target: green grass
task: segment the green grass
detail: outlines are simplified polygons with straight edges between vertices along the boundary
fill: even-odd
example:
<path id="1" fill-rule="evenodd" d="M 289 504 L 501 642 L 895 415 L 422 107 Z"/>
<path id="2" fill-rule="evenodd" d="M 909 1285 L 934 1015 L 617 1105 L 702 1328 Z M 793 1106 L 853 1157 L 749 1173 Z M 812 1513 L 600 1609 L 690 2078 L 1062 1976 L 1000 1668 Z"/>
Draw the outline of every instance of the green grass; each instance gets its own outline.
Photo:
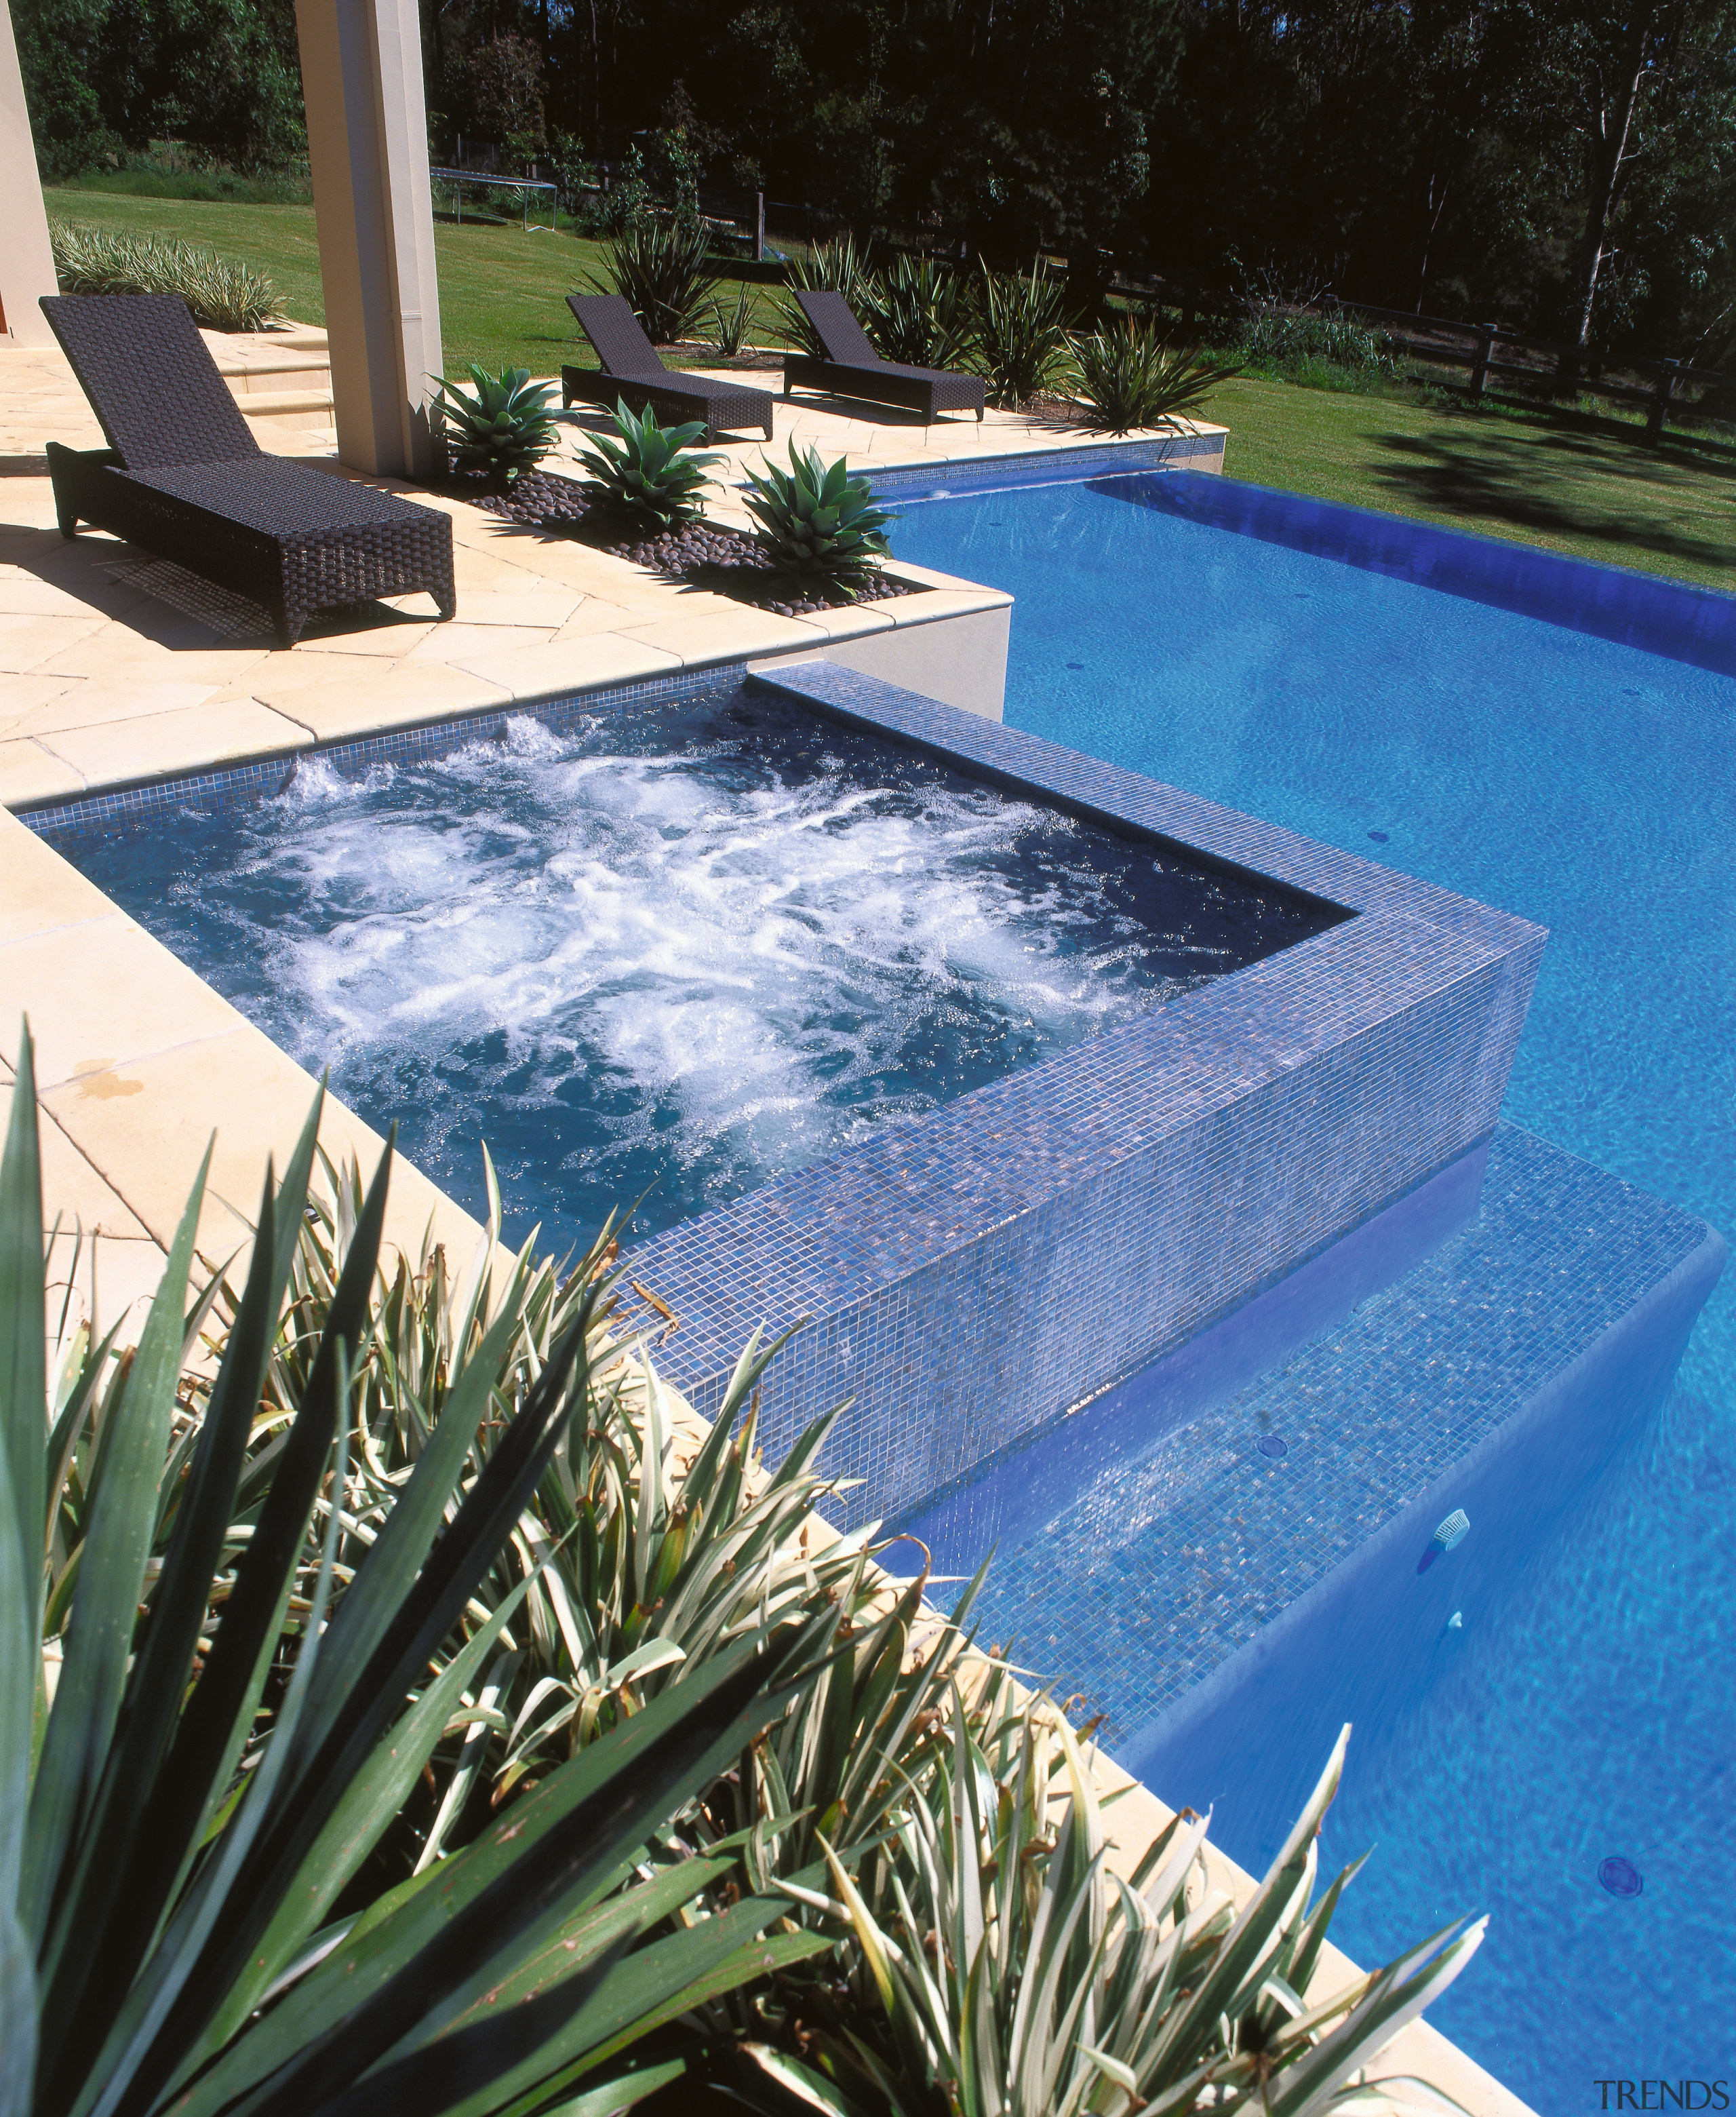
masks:
<path id="1" fill-rule="evenodd" d="M 435 246 L 446 372 L 462 380 L 467 363 L 524 366 L 537 375 L 554 374 L 563 362 L 594 367 L 588 348 L 581 346 L 564 302 L 601 262 L 601 245 L 568 231 L 527 233 L 520 221 L 473 220 L 468 203 L 462 225 L 441 217 L 435 224 Z M 214 248 L 270 274 L 279 287 L 287 311 L 301 322 L 325 321 L 313 207 L 204 202 L 49 189 L 44 192 L 51 216 L 95 226 L 156 232 Z M 755 288 L 758 343 L 771 336 L 770 288 Z"/>
<path id="2" fill-rule="evenodd" d="M 1508 414 L 1445 407 L 1390 391 L 1336 392 L 1247 376 L 1223 385 L 1205 414 L 1231 429 L 1227 466 L 1232 475 L 1323 499 L 1374 508 L 1727 589 L 1736 579 L 1736 459 L 1675 440 L 1648 450 L 1614 428 L 1565 413 Z M 460 377 L 470 360 L 552 374 L 564 360 L 587 364 L 562 303 L 600 260 L 599 245 L 566 232 L 527 235 L 516 222 L 472 223 L 438 222 L 435 234 L 447 373 Z M 98 225 L 153 230 L 211 247 L 272 274 L 290 313 L 306 322 L 324 321 L 313 211 L 310 206 L 210 203 L 50 190 L 50 213 Z M 761 343 L 770 341 L 769 289 L 755 288 Z"/>
<path id="3" fill-rule="evenodd" d="M 59 180 L 56 188 L 70 194 L 94 193 L 191 201 L 259 204 L 263 203 L 310 202 L 311 195 L 305 180 L 294 177 L 251 178 L 228 169 L 194 170 L 140 166 L 89 172 Z"/>
<path id="4" fill-rule="evenodd" d="M 1482 412 L 1407 400 L 1397 394 L 1330 392 L 1245 376 L 1222 385 L 1203 416 L 1230 429 L 1225 467 L 1231 475 L 1315 497 L 1393 513 L 1729 590 L 1736 584 L 1736 459 L 1673 439 L 1655 450 L 1570 414 Z"/>

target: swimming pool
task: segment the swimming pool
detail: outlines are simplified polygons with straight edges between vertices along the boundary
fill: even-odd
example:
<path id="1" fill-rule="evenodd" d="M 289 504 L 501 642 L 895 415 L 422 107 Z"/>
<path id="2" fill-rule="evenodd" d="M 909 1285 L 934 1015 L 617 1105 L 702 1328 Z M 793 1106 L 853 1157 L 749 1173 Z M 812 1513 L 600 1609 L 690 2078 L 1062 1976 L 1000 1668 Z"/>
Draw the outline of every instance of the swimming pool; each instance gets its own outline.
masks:
<path id="1" fill-rule="evenodd" d="M 1169 505 L 1149 477 L 1014 488 L 932 501 L 900 491 L 896 554 L 1014 593 L 1007 722 L 1531 918 L 1552 929 L 1505 1107 L 1526 1128 L 1729 1230 L 1736 1226 L 1731 864 L 1736 855 L 1736 680 L 1721 671 L 1215 524 L 1186 497 L 1210 481 L 1179 473 Z M 1344 1945 L 1372 1961 L 1452 1915 L 1485 1907 L 1496 1914 L 1484 1958 L 1434 2012 L 1440 2026 L 1543 2110 L 1596 2106 L 1595 2076 L 1712 2077 L 1736 2073 L 1725 2018 L 1736 1964 L 1726 1908 L 1736 1870 L 1736 1289 L 1726 1280 L 1701 1318 L 1670 1401 L 1619 1469 L 1586 1499 L 1434 1682 L 1357 1746 L 1329 1833 L 1339 1858 L 1379 1846 L 1339 1915 Z M 1597 1881 L 1606 1854 L 1628 1855 L 1648 1879 L 1640 1897 L 1619 1900 Z M 1237 1820 L 1227 1798 L 1218 1834 L 1236 1853 Z M 1036 1658 L 1071 1689 L 1063 1651 Z"/>

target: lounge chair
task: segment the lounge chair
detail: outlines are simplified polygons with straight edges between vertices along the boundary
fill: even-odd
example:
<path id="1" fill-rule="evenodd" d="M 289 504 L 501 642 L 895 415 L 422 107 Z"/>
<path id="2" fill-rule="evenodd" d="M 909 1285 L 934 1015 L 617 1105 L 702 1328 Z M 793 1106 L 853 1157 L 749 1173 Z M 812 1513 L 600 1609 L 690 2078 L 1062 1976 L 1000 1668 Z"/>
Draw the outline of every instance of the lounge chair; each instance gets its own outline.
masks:
<path id="1" fill-rule="evenodd" d="M 823 348 L 824 357 L 793 353 L 785 361 L 784 394 L 787 399 L 796 382 L 835 394 L 917 409 L 929 425 L 942 411 L 974 411 L 979 422 L 984 417 L 984 385 L 980 376 L 891 362 L 881 359 L 843 295 L 836 292 L 799 292 L 794 297 Z"/>
<path id="2" fill-rule="evenodd" d="M 423 590 L 432 595 L 444 619 L 456 611 L 451 521 L 442 513 L 261 450 L 180 298 L 171 295 L 43 296 L 39 302 L 111 444 L 107 450 L 77 450 L 49 441 L 46 450 L 60 530 L 70 539 L 82 519 L 265 606 L 282 645 L 293 644 L 313 611 Z"/>
<path id="3" fill-rule="evenodd" d="M 619 401 L 642 417 L 648 407 L 662 420 L 668 416 L 703 422 L 707 442 L 723 432 L 759 426 L 768 440 L 772 436 L 773 399 L 770 392 L 695 376 L 666 368 L 626 299 L 619 295 L 567 296 L 568 305 L 602 364 L 601 371 L 562 366 L 563 405 L 570 405 L 575 399 L 611 407 Z"/>

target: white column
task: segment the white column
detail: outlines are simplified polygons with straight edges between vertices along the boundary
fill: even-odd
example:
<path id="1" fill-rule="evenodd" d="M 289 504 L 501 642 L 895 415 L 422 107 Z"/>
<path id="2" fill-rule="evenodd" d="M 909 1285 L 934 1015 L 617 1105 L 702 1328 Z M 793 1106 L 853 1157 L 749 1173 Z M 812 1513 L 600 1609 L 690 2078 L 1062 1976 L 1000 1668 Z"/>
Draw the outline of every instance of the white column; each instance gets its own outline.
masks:
<path id="1" fill-rule="evenodd" d="M 38 304 L 39 297 L 58 291 L 47 220 L 8 5 L 0 0 L 0 311 L 4 313 L 4 334 L 0 344 L 46 345 L 56 343 Z"/>
<path id="2" fill-rule="evenodd" d="M 297 16 L 339 455 L 351 467 L 370 473 L 424 477 L 433 465 L 428 407 L 442 360 L 419 23 L 416 0 L 297 0 Z"/>

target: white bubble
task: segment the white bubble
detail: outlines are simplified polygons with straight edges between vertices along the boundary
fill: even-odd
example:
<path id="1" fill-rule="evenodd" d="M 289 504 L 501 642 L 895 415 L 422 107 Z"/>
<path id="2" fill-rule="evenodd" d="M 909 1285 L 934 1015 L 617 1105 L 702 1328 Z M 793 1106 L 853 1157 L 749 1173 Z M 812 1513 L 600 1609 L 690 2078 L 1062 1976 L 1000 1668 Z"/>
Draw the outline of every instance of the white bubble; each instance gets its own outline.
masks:
<path id="1" fill-rule="evenodd" d="M 932 1105 L 936 1097 L 1128 1018 L 1178 985 L 1140 972 L 1144 937 L 1106 890 L 1063 820 L 989 790 L 941 782 L 889 789 L 862 781 L 859 760 L 780 772 L 730 742 L 631 755 L 596 754 L 595 732 L 561 739 L 528 717 L 512 716 L 500 740 L 476 740 L 442 758 L 344 781 L 321 759 L 303 763 L 241 863 L 252 915 L 268 899 L 269 930 L 256 939 L 296 1027 L 297 1054 L 320 1064 L 363 1053 L 409 1084 L 448 1072 L 521 1109 L 553 1101 L 581 1075 L 600 1108 L 598 1151 L 645 1151 L 688 1168 L 721 1155 L 740 1189 Z M 1018 856 L 1038 833 L 1048 856 L 1035 865 Z"/>

